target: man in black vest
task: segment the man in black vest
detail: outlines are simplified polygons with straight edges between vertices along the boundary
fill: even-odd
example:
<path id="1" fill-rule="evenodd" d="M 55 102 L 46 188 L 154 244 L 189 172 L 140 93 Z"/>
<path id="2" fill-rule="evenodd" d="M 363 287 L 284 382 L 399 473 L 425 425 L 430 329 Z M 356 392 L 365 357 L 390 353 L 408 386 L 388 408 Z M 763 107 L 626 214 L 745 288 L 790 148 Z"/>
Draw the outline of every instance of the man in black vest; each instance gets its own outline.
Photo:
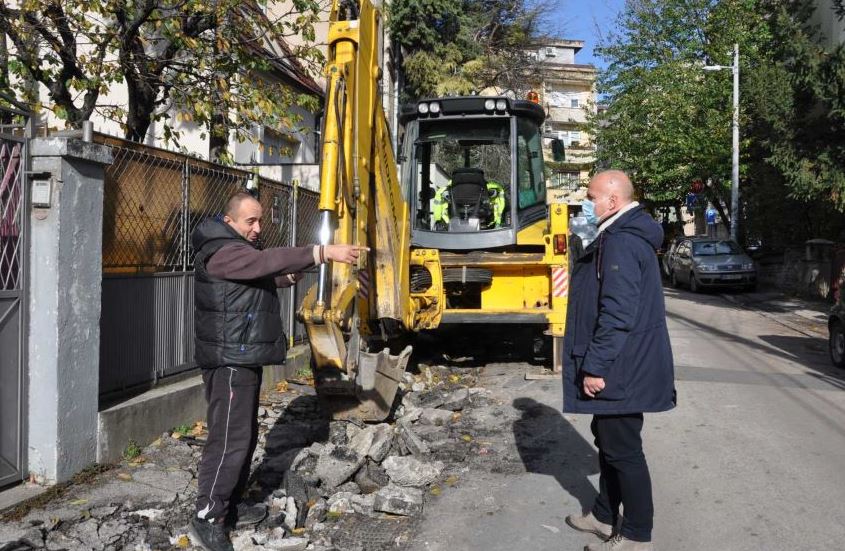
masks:
<path id="1" fill-rule="evenodd" d="M 263 365 L 284 363 L 286 356 L 286 338 L 283 332 L 277 288 L 294 285 L 300 272 L 315 265 L 330 261 L 353 263 L 366 248 L 350 245 L 260 248 L 258 244 L 262 206 L 252 195 L 239 191 L 228 200 L 223 219 L 211 218 L 201 223 L 191 236 L 195 252 L 195 361 L 202 371 L 208 408 L 207 414 L 208 436 L 198 471 L 197 515 L 192 521 L 192 532 L 205 548 L 214 551 L 229 551 L 233 549 L 226 530 L 233 525 L 241 526 L 260 522 L 266 515 L 266 507 L 243 504 L 241 498 L 248 481 L 251 459 L 257 443 L 258 429 L 257 412 Z"/>

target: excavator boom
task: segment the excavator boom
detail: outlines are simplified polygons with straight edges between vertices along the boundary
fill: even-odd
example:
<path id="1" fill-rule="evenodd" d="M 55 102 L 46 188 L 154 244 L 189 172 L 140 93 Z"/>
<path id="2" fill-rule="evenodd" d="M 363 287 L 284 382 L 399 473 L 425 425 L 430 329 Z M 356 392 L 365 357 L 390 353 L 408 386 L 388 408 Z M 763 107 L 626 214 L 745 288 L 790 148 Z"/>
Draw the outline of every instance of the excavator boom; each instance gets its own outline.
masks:
<path id="1" fill-rule="evenodd" d="M 390 136 L 379 93 L 381 16 L 370 0 L 350 1 L 334 0 L 330 18 L 328 62 L 325 71 L 327 87 L 322 144 L 320 183 L 320 244 L 345 243 L 369 247 L 368 254 L 362 255 L 356 265 L 321 264 L 318 282 L 304 299 L 299 315 L 306 327 L 312 351 L 312 364 L 318 393 L 336 418 L 351 417 L 379 422 L 388 416 L 411 351 L 409 346 L 396 355 L 390 353 L 386 337 L 410 331 L 414 322 L 414 308 L 409 293 L 410 245 L 409 208 L 400 188 Z"/>

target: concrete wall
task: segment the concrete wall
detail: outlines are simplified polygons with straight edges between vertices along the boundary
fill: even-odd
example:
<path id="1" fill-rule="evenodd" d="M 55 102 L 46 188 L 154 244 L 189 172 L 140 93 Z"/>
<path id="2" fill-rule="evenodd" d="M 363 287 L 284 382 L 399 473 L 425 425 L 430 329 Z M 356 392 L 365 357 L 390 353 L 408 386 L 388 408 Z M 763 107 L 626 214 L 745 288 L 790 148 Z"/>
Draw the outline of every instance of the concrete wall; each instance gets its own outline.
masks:
<path id="1" fill-rule="evenodd" d="M 30 284 L 28 457 L 30 472 L 42 483 L 63 482 L 96 459 L 98 387 L 100 292 L 102 257 L 103 168 L 111 161 L 111 149 L 71 138 L 46 138 L 31 141 L 32 171 L 49 174 L 53 181 L 51 207 L 33 209 L 31 215 Z"/>

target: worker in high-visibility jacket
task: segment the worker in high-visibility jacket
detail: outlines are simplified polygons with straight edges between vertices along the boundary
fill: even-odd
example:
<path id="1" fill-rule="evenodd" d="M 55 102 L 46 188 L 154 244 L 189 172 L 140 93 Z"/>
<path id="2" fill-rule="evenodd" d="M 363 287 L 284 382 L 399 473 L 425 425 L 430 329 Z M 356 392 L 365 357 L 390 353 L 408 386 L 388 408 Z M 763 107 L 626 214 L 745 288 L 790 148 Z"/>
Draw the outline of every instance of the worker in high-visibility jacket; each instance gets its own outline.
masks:
<path id="1" fill-rule="evenodd" d="M 486 186 L 492 211 L 492 218 L 490 222 L 487 226 L 487 229 L 497 228 L 502 225 L 502 219 L 506 205 L 505 187 L 497 182 L 491 180 L 487 182 Z M 449 205 L 447 194 L 451 187 L 451 179 L 446 185 L 437 189 L 434 197 L 432 213 L 435 227 L 439 222 L 448 226 L 450 220 Z"/>

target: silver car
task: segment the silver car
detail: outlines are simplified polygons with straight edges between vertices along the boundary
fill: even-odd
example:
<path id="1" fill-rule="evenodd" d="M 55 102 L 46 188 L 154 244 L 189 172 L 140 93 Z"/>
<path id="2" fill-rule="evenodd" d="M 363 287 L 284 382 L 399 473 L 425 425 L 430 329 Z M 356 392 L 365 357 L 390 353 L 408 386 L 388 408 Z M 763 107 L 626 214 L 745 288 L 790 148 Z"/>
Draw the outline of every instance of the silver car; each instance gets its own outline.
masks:
<path id="1" fill-rule="evenodd" d="M 732 241 L 709 238 L 689 238 L 679 244 L 673 255 L 670 277 L 673 286 L 678 287 L 684 283 L 694 292 L 698 292 L 707 287 L 729 287 L 753 290 L 757 285 L 757 274 L 754 262 L 741 248 L 738 244 Z"/>

